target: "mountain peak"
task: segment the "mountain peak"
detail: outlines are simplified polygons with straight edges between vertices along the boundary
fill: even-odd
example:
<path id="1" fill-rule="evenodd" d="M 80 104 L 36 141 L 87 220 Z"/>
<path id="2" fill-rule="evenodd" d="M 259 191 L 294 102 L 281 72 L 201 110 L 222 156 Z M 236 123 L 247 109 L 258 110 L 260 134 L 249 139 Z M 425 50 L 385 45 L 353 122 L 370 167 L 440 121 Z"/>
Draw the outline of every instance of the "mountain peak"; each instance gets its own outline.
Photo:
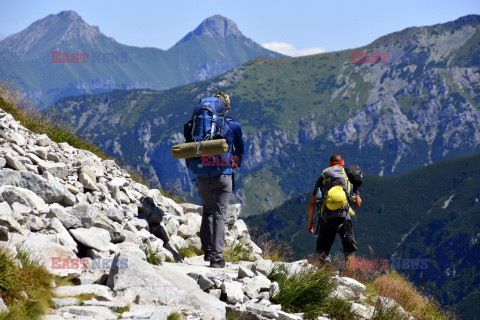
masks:
<path id="1" fill-rule="evenodd" d="M 42 53 L 51 51 L 52 47 L 45 48 L 44 43 L 54 44 L 53 48 L 60 46 L 63 43 L 70 41 L 76 42 L 80 39 L 83 43 L 91 43 L 100 37 L 104 37 L 97 26 L 92 26 L 86 23 L 78 13 L 70 10 L 62 11 L 57 14 L 51 14 L 44 18 L 38 20 L 22 31 L 8 37 L 0 42 L 0 57 L 5 58 L 19 58 L 29 54 L 36 56 Z"/>
<path id="2" fill-rule="evenodd" d="M 69 10 L 65 10 L 60 12 L 59 13 L 55 15 L 60 18 L 65 18 L 73 20 L 81 19 L 80 15 L 75 11 Z"/>
<path id="3" fill-rule="evenodd" d="M 235 22 L 221 15 L 216 14 L 202 21 L 198 27 L 193 31 L 188 33 L 185 37 L 178 41 L 176 45 L 186 42 L 194 36 L 200 36 L 205 35 L 210 36 L 221 37 L 223 38 L 227 36 L 231 35 L 239 37 L 243 37 L 243 35 L 239 29 Z"/>

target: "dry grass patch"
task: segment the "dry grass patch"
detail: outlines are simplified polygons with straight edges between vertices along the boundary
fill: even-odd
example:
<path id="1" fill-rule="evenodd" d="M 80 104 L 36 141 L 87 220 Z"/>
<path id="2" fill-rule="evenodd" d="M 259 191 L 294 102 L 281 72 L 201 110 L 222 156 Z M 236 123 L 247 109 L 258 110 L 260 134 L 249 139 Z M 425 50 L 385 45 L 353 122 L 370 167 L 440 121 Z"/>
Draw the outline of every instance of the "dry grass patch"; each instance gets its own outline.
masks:
<path id="1" fill-rule="evenodd" d="M 293 250 L 289 244 L 282 240 L 277 237 L 279 236 L 273 237 L 269 232 L 261 232 L 256 228 L 254 227 L 250 229 L 250 233 L 253 241 L 256 244 L 263 250 L 261 255 L 264 259 L 268 259 L 274 261 L 292 261 L 294 256 Z"/>
<path id="2" fill-rule="evenodd" d="M 401 275 L 393 271 L 379 277 L 368 284 L 367 287 L 369 292 L 374 295 L 378 295 L 393 299 L 399 303 L 404 309 L 412 314 L 418 320 L 444 320 L 452 319 L 453 315 L 446 315 L 444 311 L 440 309 L 438 303 L 422 295 L 408 279 Z"/>

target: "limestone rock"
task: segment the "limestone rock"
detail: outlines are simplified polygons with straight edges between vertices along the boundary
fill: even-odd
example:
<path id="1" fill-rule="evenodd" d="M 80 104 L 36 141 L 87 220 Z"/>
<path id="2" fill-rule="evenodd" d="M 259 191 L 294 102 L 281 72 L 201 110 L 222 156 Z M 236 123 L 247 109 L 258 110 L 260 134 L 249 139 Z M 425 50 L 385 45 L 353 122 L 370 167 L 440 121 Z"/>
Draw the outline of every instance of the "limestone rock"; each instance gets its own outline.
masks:
<path id="1" fill-rule="evenodd" d="M 56 275 L 62 276 L 66 276 L 70 274 L 77 274 L 79 271 L 68 269 L 61 268 L 61 263 L 59 263 L 62 259 L 66 259 L 70 261 L 77 258 L 73 251 L 55 242 L 55 236 L 49 236 L 44 234 L 30 233 L 22 245 L 22 248 L 30 252 L 44 264 L 48 271 Z"/>
<path id="2" fill-rule="evenodd" d="M 27 189 L 32 191 L 44 200 L 47 204 L 56 203 L 60 203 L 64 205 L 70 206 L 75 203 L 75 197 L 63 186 L 59 182 L 50 181 L 38 175 L 29 172 L 7 171 L 0 171 L 0 184 L 10 185 Z"/>
<path id="3" fill-rule="evenodd" d="M 226 295 L 227 301 L 232 304 L 235 304 L 243 301 L 244 293 L 243 287 L 241 283 L 233 281 L 224 281 L 221 286 L 222 293 Z"/>
<path id="4" fill-rule="evenodd" d="M 238 218 L 241 212 L 241 204 L 235 204 L 233 205 L 229 205 L 227 209 L 226 225 L 227 224 L 233 224 Z"/>
<path id="5" fill-rule="evenodd" d="M 22 162 L 15 157 L 8 154 L 7 153 L 4 157 L 8 165 L 13 168 L 20 171 L 28 171 L 24 165 L 23 166 Z"/>
<path id="6" fill-rule="evenodd" d="M 86 189 L 90 190 L 99 191 L 99 189 L 95 182 L 89 175 L 84 172 L 81 172 L 79 176 L 79 181 L 83 186 Z"/>
<path id="7" fill-rule="evenodd" d="M 45 134 L 44 134 L 37 136 L 36 143 L 36 144 L 42 147 L 44 147 L 50 145 L 51 141 L 51 139 Z"/>
<path id="8" fill-rule="evenodd" d="M 36 194 L 32 191 L 24 188 L 7 185 L 3 185 L 5 186 L 0 186 L 0 195 L 11 205 L 16 202 L 20 203 L 24 205 L 39 211 L 45 211 L 49 208 L 44 201 Z"/>
<path id="9" fill-rule="evenodd" d="M 90 248 L 92 248 L 101 251 L 106 251 L 109 249 L 110 239 L 110 233 L 106 230 L 95 227 L 90 228 L 85 228 L 71 229 L 69 230 L 75 240 Z"/>
<path id="10" fill-rule="evenodd" d="M 77 296 L 83 294 L 95 294 L 96 298 L 104 301 L 110 301 L 114 300 L 110 289 L 106 286 L 95 284 L 85 284 L 87 285 L 69 286 L 62 286 L 54 288 L 54 292 L 58 297 L 73 296 Z"/>
<path id="11" fill-rule="evenodd" d="M 64 163 L 53 163 L 45 161 L 43 161 L 37 164 L 41 172 L 48 172 L 52 174 L 54 176 L 60 178 L 65 178 L 68 174 L 68 169 L 66 164 Z"/>

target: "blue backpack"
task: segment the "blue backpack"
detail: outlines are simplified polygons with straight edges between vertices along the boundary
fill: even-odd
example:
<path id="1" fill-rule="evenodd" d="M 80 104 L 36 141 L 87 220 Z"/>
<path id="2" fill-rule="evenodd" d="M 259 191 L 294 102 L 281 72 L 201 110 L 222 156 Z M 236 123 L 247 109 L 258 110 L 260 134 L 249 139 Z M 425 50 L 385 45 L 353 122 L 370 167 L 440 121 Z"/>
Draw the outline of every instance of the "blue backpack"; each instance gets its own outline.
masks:
<path id="1" fill-rule="evenodd" d="M 196 174 L 206 177 L 212 177 L 220 175 L 226 170 L 231 168 L 231 157 L 233 136 L 225 116 L 226 108 L 223 100 L 219 98 L 209 97 L 201 100 L 193 112 L 192 119 L 187 122 L 184 126 L 184 136 L 187 142 L 193 142 L 217 139 L 226 139 L 229 146 L 229 150 L 226 154 L 214 156 L 209 156 L 205 155 L 201 157 L 191 158 L 186 159 L 186 164 L 188 168 Z"/>

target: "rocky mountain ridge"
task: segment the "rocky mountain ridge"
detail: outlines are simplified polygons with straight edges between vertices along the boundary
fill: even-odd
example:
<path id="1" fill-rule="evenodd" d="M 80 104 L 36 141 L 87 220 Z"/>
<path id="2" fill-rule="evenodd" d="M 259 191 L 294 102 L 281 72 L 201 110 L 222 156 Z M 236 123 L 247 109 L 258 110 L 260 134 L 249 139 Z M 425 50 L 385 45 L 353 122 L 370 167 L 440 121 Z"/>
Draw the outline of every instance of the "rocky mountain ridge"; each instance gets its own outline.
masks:
<path id="1" fill-rule="evenodd" d="M 15 254 L 19 250 L 29 250 L 53 275 L 75 277 L 76 286 L 59 286 L 55 288 L 54 309 L 42 319 L 116 319 L 121 315 L 123 319 L 166 319 L 170 313 L 179 312 L 188 319 L 225 319 L 226 310 L 232 313 L 257 319 L 302 319 L 301 314 L 290 314 L 281 310 L 281 305 L 272 304 L 269 299 L 279 291 L 278 283 L 270 281 L 265 275 L 273 268 L 278 268 L 290 275 L 312 267 L 307 261 L 277 262 L 262 258 L 260 249 L 251 239 L 245 223 L 239 218 L 241 205 L 228 206 L 226 244 L 230 247 L 238 245 L 248 250 L 252 262 L 227 263 L 226 269 L 210 269 L 200 256 L 187 258 L 180 264 L 178 250 L 191 246 L 199 249 L 201 245 L 198 235 L 201 218 L 201 207 L 187 203 L 178 204 L 161 194 L 158 189 L 151 189 L 135 181 L 112 160 L 103 160 L 86 150 L 75 149 L 66 143 L 53 143 L 48 136 L 35 134 L 25 128 L 10 115 L 0 109 L 0 245 Z M 359 319 L 369 319 L 378 311 L 365 302 L 364 285 L 350 278 L 335 276 L 336 288 L 332 295 L 338 298 L 349 300 Z M 156 252 L 162 264 L 153 266 L 147 260 L 147 252 Z M 389 298 L 377 297 L 378 304 L 385 309 L 397 304 Z M 80 295 L 92 295 L 95 297 L 81 302 Z M 398 307 L 409 319 L 413 317 Z M 331 319 L 326 315 L 317 320 Z M 1 303 L 4 312 L 9 308 Z"/>

